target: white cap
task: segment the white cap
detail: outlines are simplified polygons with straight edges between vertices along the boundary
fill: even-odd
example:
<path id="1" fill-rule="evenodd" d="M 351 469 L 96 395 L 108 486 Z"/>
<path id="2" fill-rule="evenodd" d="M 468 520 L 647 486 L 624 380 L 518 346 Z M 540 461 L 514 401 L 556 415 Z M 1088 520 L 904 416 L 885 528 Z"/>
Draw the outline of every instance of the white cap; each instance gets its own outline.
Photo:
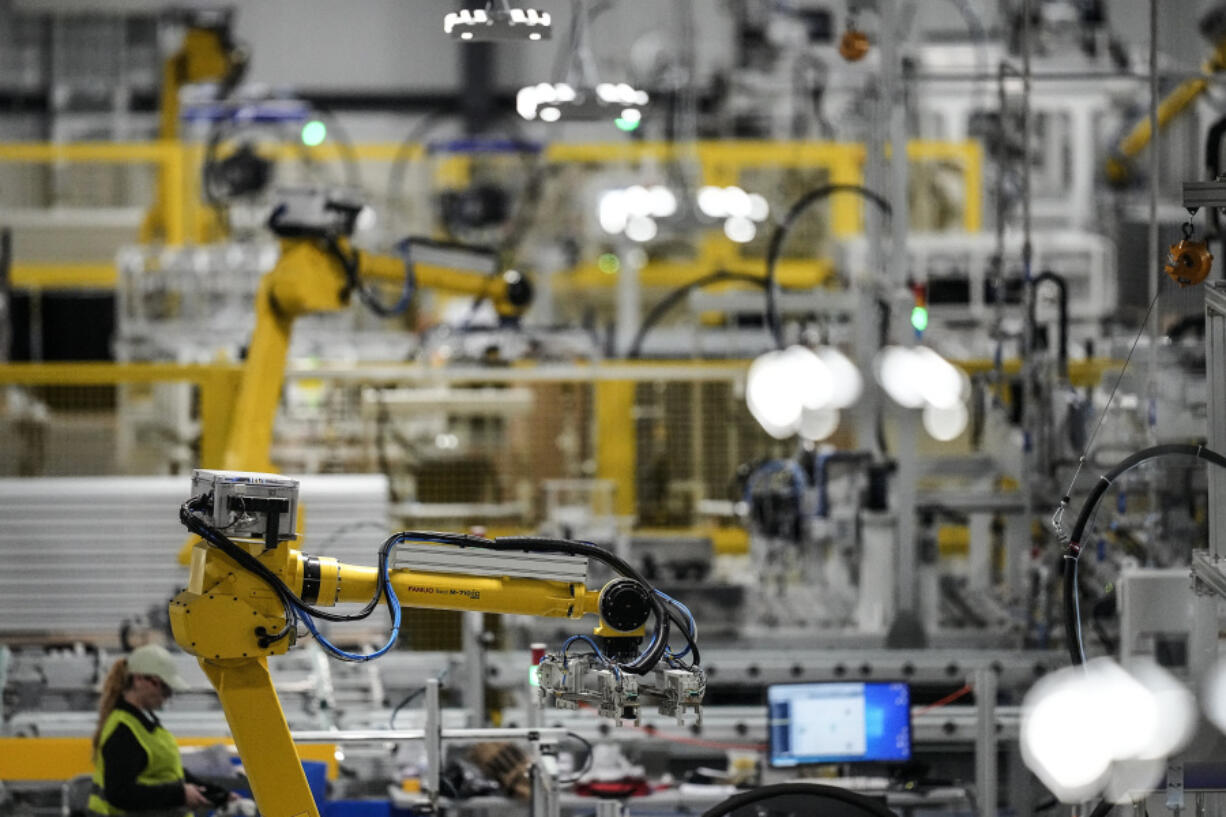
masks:
<path id="1" fill-rule="evenodd" d="M 173 658 L 167 650 L 158 644 L 147 644 L 136 649 L 127 656 L 127 669 L 130 674 L 148 675 L 158 677 L 174 691 L 184 691 L 188 689 L 188 685 L 177 672 Z"/>

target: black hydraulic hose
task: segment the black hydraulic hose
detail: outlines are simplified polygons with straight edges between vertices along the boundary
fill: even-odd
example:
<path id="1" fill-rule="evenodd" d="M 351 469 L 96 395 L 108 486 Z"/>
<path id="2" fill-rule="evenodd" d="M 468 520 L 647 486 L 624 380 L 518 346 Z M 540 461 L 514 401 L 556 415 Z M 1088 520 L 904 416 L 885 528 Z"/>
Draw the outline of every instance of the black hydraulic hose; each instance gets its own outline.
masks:
<path id="1" fill-rule="evenodd" d="M 641 348 L 647 335 L 663 316 L 686 296 L 691 291 L 724 281 L 737 281 L 753 284 L 768 290 L 767 279 L 763 277 L 742 273 L 726 271 L 717 271 L 692 281 L 673 290 L 651 308 L 635 336 L 626 354 L 627 358 L 640 358 Z"/>
<path id="2" fill-rule="evenodd" d="M 408 242 L 402 242 L 401 251 L 404 258 L 405 270 L 405 277 L 400 295 L 396 303 L 390 306 L 381 303 L 373 292 L 364 285 L 359 277 L 360 261 L 360 252 L 354 248 L 351 255 L 346 254 L 335 237 L 328 235 L 325 239 L 329 250 L 337 259 L 345 273 L 347 286 L 352 290 L 356 290 L 361 300 L 373 313 L 382 318 L 389 318 L 398 316 L 406 311 L 413 298 L 416 287 L 415 267 L 411 260 Z"/>
<path id="3" fill-rule="evenodd" d="M 732 796 L 704 812 L 700 817 L 725 817 L 743 808 L 773 797 L 809 797 L 819 801 L 815 806 L 821 805 L 820 800 L 833 801 L 842 807 L 836 808 L 821 808 L 797 809 L 799 813 L 821 814 L 827 811 L 838 814 L 849 814 L 858 809 L 861 813 L 860 817 L 898 817 L 878 799 L 841 787 L 812 783 L 782 783 L 758 787 Z"/>
<path id="4" fill-rule="evenodd" d="M 1089 521 L 1102 497 L 1116 478 L 1132 468 L 1146 461 L 1169 455 L 1189 455 L 1226 469 L 1226 457 L 1201 445 L 1185 444 L 1163 444 L 1144 449 L 1129 456 L 1101 476 L 1084 503 L 1072 530 L 1069 543 L 1064 553 L 1063 590 L 1066 642 L 1072 663 L 1077 666 L 1085 663 L 1084 643 L 1081 634 L 1078 587 L 1077 583 L 1078 561 L 1081 553 L 1083 538 Z"/>
<path id="5" fill-rule="evenodd" d="M 766 300 L 765 309 L 766 323 L 778 348 L 783 349 L 782 323 L 779 311 L 775 268 L 786 238 L 794 223 L 805 210 L 816 202 L 824 199 L 834 193 L 843 192 L 856 193 L 876 205 L 887 218 L 893 214 L 890 205 L 882 196 L 863 186 L 854 184 L 830 184 L 807 192 L 793 204 L 771 237 L 766 258 L 765 289 Z"/>
<path id="6" fill-rule="evenodd" d="M 1059 319 L 1058 356 L 1059 372 L 1062 378 L 1068 380 L 1068 342 L 1069 320 L 1068 293 L 1067 281 L 1065 277 L 1047 269 L 1031 280 L 1031 286 L 1035 293 L 1043 282 L 1049 281 L 1057 285 L 1059 292 Z M 1030 299 L 1030 312 L 1028 318 L 1032 328 L 1035 324 L 1035 307 L 1036 299 L 1033 295 Z"/>

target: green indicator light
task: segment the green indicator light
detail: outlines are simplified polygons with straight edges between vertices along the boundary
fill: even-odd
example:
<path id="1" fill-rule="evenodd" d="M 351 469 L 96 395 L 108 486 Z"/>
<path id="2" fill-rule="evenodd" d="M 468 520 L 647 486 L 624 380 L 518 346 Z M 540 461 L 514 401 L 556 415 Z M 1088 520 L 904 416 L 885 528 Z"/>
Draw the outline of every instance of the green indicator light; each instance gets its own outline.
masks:
<path id="1" fill-rule="evenodd" d="M 597 265 L 600 271 L 608 275 L 616 275 L 620 270 L 620 260 L 615 254 L 609 253 L 604 253 L 598 257 Z"/>
<path id="2" fill-rule="evenodd" d="M 625 132 L 631 132 L 637 129 L 641 123 L 641 119 L 627 119 L 622 117 L 618 117 L 613 121 L 618 129 Z"/>
<path id="3" fill-rule="evenodd" d="M 327 134 L 327 129 L 324 123 L 318 120 L 313 120 L 304 124 L 301 131 L 301 139 L 304 145 L 310 147 L 314 147 L 323 143 Z"/>
<path id="4" fill-rule="evenodd" d="M 539 666 L 534 665 L 529 668 L 529 684 L 533 687 L 539 687 L 540 684 L 539 679 Z"/>
<path id="5" fill-rule="evenodd" d="M 921 332 L 925 331 L 928 325 L 928 313 L 926 308 L 919 306 L 913 308 L 911 315 L 911 324 L 917 332 Z"/>

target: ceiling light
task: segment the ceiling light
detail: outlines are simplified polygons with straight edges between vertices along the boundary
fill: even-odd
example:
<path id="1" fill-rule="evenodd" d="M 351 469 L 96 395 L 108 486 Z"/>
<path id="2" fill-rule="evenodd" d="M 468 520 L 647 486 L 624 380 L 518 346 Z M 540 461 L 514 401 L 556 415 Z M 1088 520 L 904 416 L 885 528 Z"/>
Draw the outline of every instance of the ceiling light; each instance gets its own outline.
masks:
<path id="1" fill-rule="evenodd" d="M 1024 700 L 1020 740 L 1024 762 L 1062 802 L 1082 801 L 1102 789 L 1110 779 L 1143 778 L 1149 773 L 1134 765 L 1139 761 L 1159 762 L 1182 748 L 1192 736 L 1196 722 L 1193 697 L 1172 675 L 1151 662 L 1139 661 L 1126 670 L 1109 658 L 1097 658 L 1080 667 L 1072 667 L 1057 671 L 1036 683 Z"/>
<path id="2" fill-rule="evenodd" d="M 810 439 L 824 439 L 838 427 L 838 414 L 831 405 L 830 400 L 833 389 L 833 375 L 820 357 L 807 347 L 796 345 L 781 351 L 770 351 L 760 356 L 751 364 L 746 381 L 746 402 L 751 413 L 771 436 L 781 439 L 800 433 Z"/>
<path id="3" fill-rule="evenodd" d="M 444 21 L 444 31 L 453 38 L 467 42 L 521 40 L 537 41 L 550 39 L 552 26 L 551 14 L 534 9 L 513 8 L 504 0 L 495 8 L 493 2 L 487 3 L 485 9 L 466 9 L 446 14 Z"/>
<path id="4" fill-rule="evenodd" d="M 677 202 L 675 194 L 663 185 L 634 185 L 627 188 L 606 190 L 600 196 L 597 211 L 599 223 L 605 232 L 612 235 L 624 234 L 633 241 L 642 243 L 653 240 L 657 235 L 659 226 L 656 220 L 669 218 L 677 212 Z"/>
<path id="5" fill-rule="evenodd" d="M 880 384 L 895 402 L 907 408 L 920 408 L 931 406 L 940 409 L 952 409 L 954 405 L 965 400 L 969 394 L 969 381 L 962 372 L 929 347 L 923 346 L 910 347 L 886 346 L 879 352 L 874 362 L 874 372 Z"/>
<path id="6" fill-rule="evenodd" d="M 841 417 L 838 409 L 831 407 L 817 409 L 806 409 L 802 410 L 798 426 L 798 434 L 805 439 L 816 442 L 826 439 L 837 430 Z"/>
<path id="7" fill-rule="evenodd" d="M 832 376 L 832 389 L 829 402 L 832 407 L 840 409 L 850 407 L 859 399 L 863 388 L 863 379 L 858 368 L 848 357 L 835 347 L 824 346 L 817 349 L 817 354 L 826 365 Z"/>
<path id="8" fill-rule="evenodd" d="M 636 91 L 625 84 L 600 83 L 594 88 L 577 88 L 566 83 L 539 83 L 521 88 L 517 93 L 516 108 L 521 117 L 527 120 L 539 119 L 546 122 L 561 121 L 617 121 L 623 130 L 634 130 L 642 120 L 642 110 L 649 102 L 646 92 Z M 558 112 L 550 118 L 545 115 L 546 105 L 553 107 Z"/>
<path id="9" fill-rule="evenodd" d="M 736 243 L 748 243 L 754 239 L 757 231 L 754 222 L 745 216 L 731 216 L 724 221 L 724 232 L 727 238 Z"/>
<path id="10" fill-rule="evenodd" d="M 925 406 L 922 413 L 922 423 L 924 428 L 931 437 L 942 442 L 949 442 L 960 436 L 968 425 L 969 415 L 967 408 L 959 402 L 948 408 L 940 408 L 930 405 Z"/>

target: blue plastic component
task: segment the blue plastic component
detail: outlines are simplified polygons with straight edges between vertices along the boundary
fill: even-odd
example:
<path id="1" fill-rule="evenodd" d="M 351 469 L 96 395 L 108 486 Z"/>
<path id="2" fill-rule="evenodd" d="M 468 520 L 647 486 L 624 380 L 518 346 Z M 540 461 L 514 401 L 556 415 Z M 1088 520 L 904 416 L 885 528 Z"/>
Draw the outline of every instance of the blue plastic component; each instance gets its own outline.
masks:
<path id="1" fill-rule="evenodd" d="M 539 154 L 545 149 L 543 143 L 507 138 L 462 138 L 429 143 L 426 149 L 428 154 L 456 153 L 461 154 L 486 153 Z"/>
<path id="2" fill-rule="evenodd" d="M 391 801 L 379 799 L 369 800 L 337 800 L 328 802 L 325 808 L 320 810 L 322 817 L 392 817 Z"/>

